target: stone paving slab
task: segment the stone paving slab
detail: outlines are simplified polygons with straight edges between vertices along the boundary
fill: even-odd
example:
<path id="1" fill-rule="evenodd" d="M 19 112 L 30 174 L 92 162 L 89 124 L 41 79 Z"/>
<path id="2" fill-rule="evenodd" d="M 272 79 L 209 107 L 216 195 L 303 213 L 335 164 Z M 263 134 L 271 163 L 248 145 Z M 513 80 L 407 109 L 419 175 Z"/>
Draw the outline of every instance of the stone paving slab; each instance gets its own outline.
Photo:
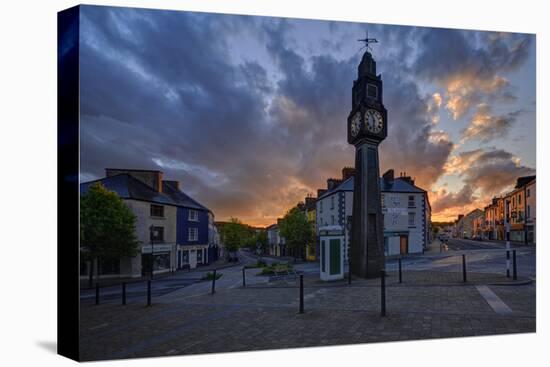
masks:
<path id="1" fill-rule="evenodd" d="M 535 309 L 535 285 L 487 286 L 512 310 L 510 314 L 502 315 L 495 313 L 475 287 L 475 282 L 452 286 L 437 283 L 443 279 L 426 273 L 417 273 L 416 278 L 409 276 L 408 281 L 414 284 L 387 286 L 387 317 L 380 317 L 380 298 L 379 279 L 355 281 L 350 287 L 341 282 L 322 287 L 316 281 L 315 277 L 306 277 L 305 300 L 305 314 L 298 315 L 298 288 L 294 286 L 252 287 L 222 290 L 214 295 L 204 294 L 174 299 L 167 295 L 153 300 L 153 307 L 133 303 L 126 306 L 107 304 L 96 306 L 87 304 L 81 306 L 81 359 L 87 360 L 238 351 L 319 346 L 344 344 L 513 333 L 534 332 L 536 328 Z M 478 281 L 492 280 L 486 277 Z"/>

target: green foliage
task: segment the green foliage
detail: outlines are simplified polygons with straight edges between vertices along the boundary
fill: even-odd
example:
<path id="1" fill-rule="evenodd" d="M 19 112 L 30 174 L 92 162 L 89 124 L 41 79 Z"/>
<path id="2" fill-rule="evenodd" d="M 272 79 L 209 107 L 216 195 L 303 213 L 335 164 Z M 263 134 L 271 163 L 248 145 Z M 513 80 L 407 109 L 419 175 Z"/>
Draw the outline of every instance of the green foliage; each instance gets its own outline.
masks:
<path id="1" fill-rule="evenodd" d="M 280 234 L 284 239 L 287 247 L 295 250 L 302 249 L 305 245 L 313 240 L 313 231 L 311 226 L 303 212 L 299 208 L 295 207 L 290 210 L 287 213 L 281 221 L 279 225 Z"/>
<path id="2" fill-rule="evenodd" d="M 214 273 L 212 272 L 207 272 L 202 278 L 202 280 L 213 280 L 214 278 Z M 223 274 L 221 273 L 216 273 L 216 280 L 222 277 Z"/>
<path id="3" fill-rule="evenodd" d="M 285 272 L 289 272 L 293 270 L 293 268 L 292 264 L 286 263 L 273 263 L 269 265 L 264 267 L 263 268 L 261 274 L 264 275 L 271 275 L 276 273 Z"/>
<path id="4" fill-rule="evenodd" d="M 138 241 L 135 232 L 136 218 L 124 201 L 114 192 L 108 190 L 99 182 L 91 185 L 86 194 L 81 197 L 80 204 L 80 245 L 83 250 L 83 255 L 90 260 L 98 259 L 115 259 L 134 256 L 138 253 Z"/>
<path id="5" fill-rule="evenodd" d="M 260 245 L 260 249 L 261 247 L 263 253 L 266 253 L 268 249 L 268 240 L 267 231 L 265 230 L 263 230 L 256 234 L 256 242 Z"/>
<path id="6" fill-rule="evenodd" d="M 263 252 L 266 253 L 268 244 L 267 231 L 265 230 L 261 230 L 257 233 L 256 230 L 248 230 L 244 232 L 243 247 L 247 247 L 252 251 L 256 251 L 259 245 Z"/>
<path id="7" fill-rule="evenodd" d="M 247 269 L 258 268 L 262 268 L 268 266 L 266 262 L 262 260 L 259 260 L 255 263 L 246 265 L 245 268 Z"/>
<path id="8" fill-rule="evenodd" d="M 237 218 L 231 218 L 230 222 L 224 225 L 221 229 L 221 240 L 224 246 L 228 252 L 235 252 L 243 246 L 245 238 L 247 238 L 246 233 L 247 233 L 246 228 Z"/>

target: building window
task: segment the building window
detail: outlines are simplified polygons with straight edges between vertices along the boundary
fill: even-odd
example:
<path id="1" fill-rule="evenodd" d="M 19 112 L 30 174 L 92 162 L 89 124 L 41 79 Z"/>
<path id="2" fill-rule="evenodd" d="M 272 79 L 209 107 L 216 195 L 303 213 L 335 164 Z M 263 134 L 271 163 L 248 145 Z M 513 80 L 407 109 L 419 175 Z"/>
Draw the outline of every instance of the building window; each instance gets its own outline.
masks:
<path id="1" fill-rule="evenodd" d="M 532 217 L 530 215 L 530 205 L 527 205 L 527 218 L 528 218 Z"/>
<path id="2" fill-rule="evenodd" d="M 151 204 L 153 205 L 150 206 L 150 216 L 155 217 L 164 217 L 164 206 Z"/>
<path id="3" fill-rule="evenodd" d="M 414 226 L 415 224 L 415 213 L 408 213 L 408 225 L 410 226 Z"/>
<path id="4" fill-rule="evenodd" d="M 198 221 L 198 212 L 197 210 L 189 209 L 188 214 L 188 220 L 191 221 Z"/>
<path id="5" fill-rule="evenodd" d="M 384 208 L 385 207 L 384 194 L 381 194 L 381 206 Z"/>
<path id="6" fill-rule="evenodd" d="M 164 241 L 164 227 L 160 227 L 154 226 L 150 232 L 150 241 L 153 242 L 160 242 Z"/>
<path id="7" fill-rule="evenodd" d="M 203 253 L 202 249 L 198 250 L 197 251 L 197 263 L 202 263 L 202 257 L 203 259 L 202 253 Z"/>
<path id="8" fill-rule="evenodd" d="M 526 192 L 526 197 L 530 197 L 530 189 L 527 189 Z"/>
<path id="9" fill-rule="evenodd" d="M 188 241 L 197 241 L 198 239 L 198 229 L 196 228 L 189 228 L 188 231 Z"/>
<path id="10" fill-rule="evenodd" d="M 323 201 L 321 201 L 319 202 L 320 208 L 320 212 L 323 212 Z"/>
<path id="11" fill-rule="evenodd" d="M 331 215 L 331 224 L 334 225 L 335 225 L 335 219 L 334 215 Z"/>
<path id="12" fill-rule="evenodd" d="M 182 253 L 182 263 L 184 264 L 188 264 L 189 262 L 189 252 L 188 250 L 184 250 Z"/>
<path id="13" fill-rule="evenodd" d="M 408 198 L 408 205 L 409 209 L 411 207 L 415 207 L 415 200 L 414 195 L 409 195 Z"/>
<path id="14" fill-rule="evenodd" d="M 521 205 L 521 194 L 519 194 L 518 197 L 518 205 Z"/>
<path id="15" fill-rule="evenodd" d="M 331 209 L 334 209 L 334 196 L 331 196 Z"/>

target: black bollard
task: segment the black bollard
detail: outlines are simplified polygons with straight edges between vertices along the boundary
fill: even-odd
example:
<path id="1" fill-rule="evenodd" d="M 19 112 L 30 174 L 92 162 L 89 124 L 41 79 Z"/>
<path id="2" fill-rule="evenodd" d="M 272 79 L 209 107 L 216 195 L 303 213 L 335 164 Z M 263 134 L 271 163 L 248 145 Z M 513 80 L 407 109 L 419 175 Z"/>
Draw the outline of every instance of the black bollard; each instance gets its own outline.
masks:
<path id="1" fill-rule="evenodd" d="M 242 270 L 242 278 L 243 288 L 246 287 L 246 280 L 245 269 L 247 268 L 243 267 Z"/>
<path id="2" fill-rule="evenodd" d="M 126 305 L 126 284 L 124 281 L 122 284 L 122 305 Z"/>
<path id="3" fill-rule="evenodd" d="M 400 256 L 398 260 L 399 270 L 399 283 L 402 283 L 402 260 Z"/>
<path id="4" fill-rule="evenodd" d="M 147 283 L 147 306 L 151 306 L 151 280 L 148 280 Z"/>
<path id="5" fill-rule="evenodd" d="M 351 269 L 351 262 L 348 262 L 348 285 L 352 284 L 351 283 L 351 279 L 352 281 L 351 276 L 352 278 Z"/>
<path id="6" fill-rule="evenodd" d="M 509 278 L 510 278 L 510 271 L 509 267 L 510 257 L 510 252 L 508 249 L 506 252 L 506 277 Z"/>
<path id="7" fill-rule="evenodd" d="M 513 250 L 513 280 L 517 280 L 517 269 L 516 254 L 516 250 Z"/>
<path id="8" fill-rule="evenodd" d="M 95 297 L 95 304 L 98 305 L 99 305 L 100 301 L 99 300 L 100 295 L 99 290 L 99 283 L 96 282 Z"/>
<path id="9" fill-rule="evenodd" d="M 380 274 L 381 278 L 381 316 L 384 317 L 386 316 L 386 298 L 385 279 L 385 270 L 381 270 Z"/>
<path id="10" fill-rule="evenodd" d="M 463 278 L 463 282 L 466 283 L 467 281 L 466 265 L 466 261 L 465 254 L 462 254 L 462 266 Z"/>
<path id="11" fill-rule="evenodd" d="M 211 294 L 213 295 L 215 293 L 215 289 L 216 275 L 216 269 L 214 269 L 213 276 L 212 285 Z"/>
<path id="12" fill-rule="evenodd" d="M 300 278 L 300 291 L 299 298 L 300 296 L 299 305 L 299 313 L 302 314 L 304 313 L 304 301 L 303 282 L 303 276 L 301 273 Z"/>

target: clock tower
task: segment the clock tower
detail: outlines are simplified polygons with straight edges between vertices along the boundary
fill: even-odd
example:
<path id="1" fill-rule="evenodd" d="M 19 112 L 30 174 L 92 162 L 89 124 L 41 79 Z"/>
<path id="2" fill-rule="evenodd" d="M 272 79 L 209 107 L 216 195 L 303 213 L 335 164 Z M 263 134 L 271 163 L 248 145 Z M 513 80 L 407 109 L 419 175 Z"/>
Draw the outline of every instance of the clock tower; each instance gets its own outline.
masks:
<path id="1" fill-rule="evenodd" d="M 356 147 L 355 164 L 356 170 L 353 203 L 353 215 L 351 232 L 350 255 L 350 270 L 353 275 L 365 278 L 378 277 L 385 266 L 383 244 L 383 220 L 381 206 L 378 144 L 387 137 L 387 111 L 383 104 L 382 94 L 383 90 L 381 75 L 376 75 L 376 63 L 369 51 L 368 43 L 378 42 L 374 39 L 364 38 L 363 42 L 367 43 L 367 48 L 358 67 L 358 75 L 353 84 L 352 93 L 352 108 L 348 118 L 348 142 Z"/>

